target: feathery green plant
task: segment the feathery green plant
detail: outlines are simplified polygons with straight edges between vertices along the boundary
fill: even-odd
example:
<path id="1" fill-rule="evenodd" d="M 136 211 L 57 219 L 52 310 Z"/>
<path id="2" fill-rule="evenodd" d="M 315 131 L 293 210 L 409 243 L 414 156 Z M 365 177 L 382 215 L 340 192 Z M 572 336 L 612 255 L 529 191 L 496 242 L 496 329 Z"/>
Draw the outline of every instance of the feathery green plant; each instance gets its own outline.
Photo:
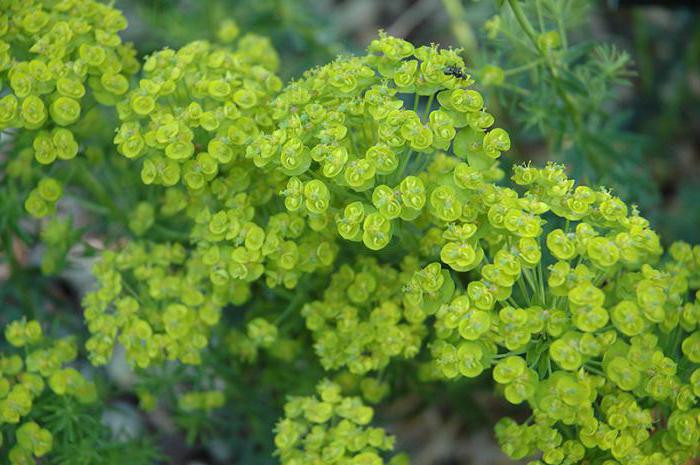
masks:
<path id="1" fill-rule="evenodd" d="M 584 1 L 541 0 L 528 2 L 502 1 L 498 13 L 484 23 L 485 36 L 482 54 L 474 53 L 477 69 L 476 73 L 492 104 L 518 123 L 523 132 L 523 139 L 541 137 L 546 144 L 546 151 L 552 159 L 565 163 L 577 178 L 614 188 L 617 193 L 648 208 L 657 204 L 659 194 L 650 172 L 646 168 L 642 137 L 627 129 L 629 116 L 620 105 L 618 96 L 621 88 L 629 85 L 634 72 L 629 54 L 612 44 L 589 39 L 592 3 Z"/>

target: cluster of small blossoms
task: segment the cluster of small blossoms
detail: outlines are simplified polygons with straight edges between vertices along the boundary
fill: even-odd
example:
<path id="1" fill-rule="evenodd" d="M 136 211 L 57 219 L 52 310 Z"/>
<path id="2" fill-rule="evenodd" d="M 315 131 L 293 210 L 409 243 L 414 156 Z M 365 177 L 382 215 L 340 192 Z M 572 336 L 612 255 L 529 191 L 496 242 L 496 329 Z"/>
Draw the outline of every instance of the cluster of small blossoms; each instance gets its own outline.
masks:
<path id="1" fill-rule="evenodd" d="M 240 282 L 251 283 L 264 276 L 269 286 L 294 287 L 302 274 L 328 267 L 335 257 L 336 251 L 328 236 L 309 229 L 301 215 L 289 213 L 275 200 L 287 181 L 283 173 L 272 172 L 262 176 L 251 160 L 245 158 L 246 148 L 262 132 L 271 130 L 273 123 L 269 109 L 272 98 L 283 85 L 274 72 L 278 65 L 277 56 L 267 40 L 248 34 L 237 41 L 235 48 L 215 46 L 206 42 L 194 42 L 176 51 L 166 49 L 147 58 L 139 88 L 133 90 L 117 107 L 122 123 L 114 140 L 120 153 L 128 158 L 139 159 L 143 183 L 165 186 L 160 211 L 149 210 L 144 204 L 141 214 L 134 217 L 132 229 L 140 235 L 145 234 L 155 215 L 189 221 L 184 227 L 195 254 L 209 267 L 212 284 L 217 287 Z"/>
<path id="2" fill-rule="evenodd" d="M 50 177 L 43 177 L 38 184 L 29 194 L 25 202 L 25 208 L 30 215 L 37 217 L 43 217 L 55 213 L 56 209 L 56 204 L 63 194 L 63 186 L 61 182 L 54 178 Z"/>
<path id="3" fill-rule="evenodd" d="M 481 94 L 468 88 L 472 81 L 467 76 L 455 77 L 445 71 L 451 68 L 463 68 L 464 64 L 457 51 L 425 46 L 416 48 L 406 41 L 383 35 L 372 42 L 367 56 L 342 58 L 328 65 L 310 71 L 300 80 L 292 83 L 275 99 L 272 114 L 276 124 L 273 131 L 259 135 L 247 149 L 246 155 L 257 167 L 266 171 L 282 171 L 289 179 L 282 193 L 286 210 L 301 215 L 314 230 L 329 230 L 334 223 L 337 234 L 345 240 L 361 242 L 370 250 L 379 250 L 387 246 L 396 234 L 427 211 L 450 218 L 457 198 L 444 189 L 430 195 L 424 178 L 418 174 L 432 161 L 437 151 L 446 150 L 454 143 L 484 169 L 485 176 L 499 176 L 496 160 L 511 145 L 508 136 L 502 129 L 489 129 L 495 119 L 484 109 Z M 413 110 L 404 107 L 406 98 L 413 98 Z"/>
<path id="4" fill-rule="evenodd" d="M 250 304 L 253 283 L 294 288 L 316 272 L 330 274 L 340 253 L 376 252 L 377 260 L 359 259 L 335 268 L 328 290 L 302 308 L 324 367 L 362 374 L 385 367 L 394 356 L 412 357 L 430 332 L 431 374 L 443 379 L 477 376 L 488 370 L 509 402 L 530 406 L 533 420 L 522 425 L 505 419 L 496 430 L 504 450 L 515 459 L 541 453 L 535 464 L 559 465 L 591 460 L 607 465 L 676 465 L 697 454 L 699 441 L 700 353 L 699 306 L 687 298 L 697 286 L 697 254 L 684 245 L 673 246 L 671 261 L 663 261 L 660 240 L 639 213 L 606 190 L 575 185 L 560 165 L 515 167 L 512 188 L 494 183 L 503 176 L 497 158 L 511 147 L 507 132 L 494 126 L 480 94 L 472 89 L 457 51 L 417 46 L 382 34 L 363 57 L 346 57 L 311 71 L 282 90 L 274 74 L 275 60 L 263 60 L 261 41 L 241 39 L 233 53 L 199 41 L 180 50 L 158 52 L 144 65 L 145 79 L 118 107 L 123 123 L 114 140 L 125 157 L 141 159 L 143 182 L 164 186 L 161 210 L 138 208 L 133 230 L 144 235 L 159 216 L 187 221 L 188 245 L 134 245 L 119 253 L 106 253 L 96 271 L 101 287 L 85 298 L 86 318 L 92 335 L 87 347 L 95 363 L 106 363 L 117 340 L 125 346 L 130 362 L 143 367 L 169 358 L 197 364 L 223 306 Z M 320 397 L 291 401 L 275 440 L 284 463 L 381 463 L 379 434 L 362 433 L 356 446 L 360 402 L 342 400 L 336 388 L 324 383 Z M 276 325 L 255 318 L 231 349 L 254 359 L 258 349 L 273 347 L 280 336 Z"/>
<path id="5" fill-rule="evenodd" d="M 662 252 L 657 236 L 649 228 L 649 223 L 608 192 L 575 185 L 558 165 L 543 168 L 517 167 L 514 182 L 526 188 L 524 194 L 492 184 L 496 171 L 486 155 L 508 149 L 507 135 L 498 129 L 488 132 L 499 144 L 492 152 L 485 136 L 472 126 L 459 131 L 453 145 L 454 154 L 463 159 L 436 156 L 414 176 L 399 176 L 398 189 L 376 187 L 371 194 L 371 204 L 358 200 L 333 208 L 335 198 L 341 202 L 354 190 L 360 197 L 373 186 L 376 170 L 354 184 L 346 166 L 351 155 L 383 133 L 375 115 L 366 127 L 346 128 L 344 122 L 367 119 L 365 108 L 343 116 L 338 138 L 331 135 L 338 129 L 334 112 L 314 121 L 315 102 L 328 112 L 343 110 L 342 92 L 328 90 L 319 83 L 348 76 L 349 108 L 360 98 L 350 92 L 377 76 L 365 70 L 361 59 L 343 60 L 309 74 L 306 79 L 290 86 L 275 103 L 286 113 L 278 130 L 260 140 L 260 150 L 252 146 L 249 153 L 260 167 L 277 163 L 291 177 L 284 194 L 287 209 L 304 212 L 310 220 L 335 210 L 339 234 L 345 239 L 361 241 L 370 249 L 384 248 L 391 240 L 392 220 L 433 222 L 429 240 L 438 246 L 440 262 L 457 272 L 478 271 L 458 294 L 450 274 L 436 262 L 425 268 L 422 280 L 417 279 L 406 288 L 405 305 L 427 316 L 439 310 L 437 330 L 440 337 L 432 349 L 444 376 L 475 376 L 502 358 L 505 365 L 524 366 L 513 379 L 501 377 L 507 397 L 516 404 L 534 398 L 539 385 L 552 386 L 549 372 L 558 368 L 576 373 L 587 363 L 592 373 L 614 373 L 607 383 L 620 390 L 617 372 L 624 357 L 617 358 L 610 369 L 605 355 L 644 330 L 667 335 L 679 328 L 680 308 L 688 288 L 683 278 L 651 268 Z M 648 397 L 661 404 L 674 404 L 676 395 L 688 396 L 688 376 L 674 378 L 675 368 L 662 368 L 670 359 L 657 349 L 658 364 L 636 366 L 650 378 L 639 397 Z M 622 463 L 634 463 L 642 457 L 654 461 L 662 451 L 644 455 L 649 447 L 641 442 L 609 453 Z M 400 184 L 410 182 L 420 187 L 416 204 L 427 209 L 401 218 L 404 194 Z M 584 447 L 568 442 L 547 457 L 547 464 L 578 460 Z M 668 438 L 663 453 L 674 458 L 693 455 L 696 443 L 674 444 Z M 696 336 L 685 337 L 682 352 L 693 362 Z M 421 148 L 399 138 L 395 144 L 417 151 Z M 376 236 L 369 235 L 367 225 L 383 224 Z M 289 139 L 289 128 L 298 128 L 297 139 Z M 544 229 L 546 223 L 561 224 L 563 228 Z M 441 93 L 437 98 L 443 108 L 449 105 Z M 537 415 L 553 424 L 561 419 Z M 351 135 L 347 145 L 339 144 L 347 134 Z M 686 310 L 686 320 L 692 320 L 692 310 Z M 662 434 L 656 434 L 650 443 L 656 444 Z M 504 347 L 512 357 L 498 352 Z M 311 172 L 311 180 L 300 177 Z M 602 443 L 601 451 L 611 450 Z M 594 394 L 590 405 L 599 399 Z M 370 239 L 381 236 L 379 243 Z"/>
<path id="6" fill-rule="evenodd" d="M 190 321 L 188 316 L 174 313 L 196 314 L 192 307 L 205 306 L 208 315 L 216 313 L 225 304 L 242 305 L 251 297 L 250 285 L 263 277 L 270 288 L 281 284 L 292 289 L 303 274 L 329 268 L 338 252 L 332 234 L 314 231 L 299 214 L 286 212 L 281 203 L 275 205 L 275 195 L 283 188 L 286 178 L 281 172 L 261 176 L 252 162 L 244 157 L 246 147 L 254 137 L 273 123 L 269 115 L 270 99 L 282 86 L 274 71 L 277 65 L 276 55 L 266 40 L 255 36 L 246 36 L 238 40 L 235 50 L 197 41 L 177 51 L 165 50 L 152 55 L 144 65 L 144 80 L 117 105 L 122 122 L 115 139 L 120 154 L 140 160 L 142 182 L 165 186 L 159 210 L 147 203 L 140 204 L 131 216 L 130 227 L 135 234 L 144 236 L 158 219 L 186 220 L 187 252 L 178 265 L 186 270 L 186 280 L 196 288 L 198 297 L 169 310 L 174 319 Z M 163 338 L 146 344 L 137 341 L 150 340 L 150 332 L 163 333 L 162 316 L 147 311 L 130 324 L 130 318 L 100 319 L 108 313 L 124 313 L 115 307 L 123 299 L 136 299 L 142 307 L 154 297 L 113 287 L 108 276 L 99 289 L 86 299 L 92 339 L 87 347 L 95 359 L 105 364 L 119 333 L 129 342 L 127 349 L 130 361 L 145 367 L 155 358 L 161 359 L 167 343 Z M 204 328 L 219 320 L 206 315 L 204 325 L 191 323 L 199 328 L 195 345 L 167 348 L 168 357 L 198 364 L 200 351 L 207 343 Z M 160 277 L 175 281 L 182 280 L 166 267 Z M 130 334 L 139 329 L 140 337 L 124 336 L 126 328 Z M 172 334 L 172 342 L 178 346 L 178 334 Z M 158 267 L 159 257 L 155 257 L 151 266 Z M 202 294 L 207 296 L 205 304 L 199 300 Z M 108 272 L 109 264 L 99 268 Z M 107 298 L 96 298 L 102 292 Z"/>
<path id="7" fill-rule="evenodd" d="M 689 292 L 688 272 L 673 272 L 679 267 L 654 268 L 663 253 L 658 238 L 644 219 L 608 192 L 575 185 L 558 165 L 550 165 L 542 169 L 516 166 L 513 181 L 524 188 L 524 192 L 476 181 L 457 189 L 476 198 L 463 202 L 465 217 L 444 227 L 441 263 L 457 272 L 471 270 L 465 283 L 459 281 L 449 286 L 436 313 L 436 339 L 431 346 L 436 371 L 444 378 L 474 377 L 493 367 L 492 375 L 508 401 L 517 404 L 526 402 L 533 411 L 532 423 L 520 425 L 505 419 L 496 430 L 504 450 L 514 459 L 542 453 L 538 462 L 550 465 L 580 463 L 584 458 L 601 457 L 609 464 L 681 463 L 697 454 L 700 429 L 697 422 L 700 334 L 697 330 L 697 303 L 686 303 Z M 415 287 L 421 292 L 443 288 L 450 275 L 440 276 L 441 265 L 434 262 L 434 282 Z M 457 240 L 463 262 L 457 262 L 445 248 Z M 650 419 L 661 410 L 665 428 Z M 622 407 L 608 410 L 614 399 L 621 399 Z M 462 166 L 459 162 L 453 171 L 455 183 Z M 619 410 L 628 413 L 630 418 L 619 419 Z M 573 437 L 569 426 L 577 426 Z"/>
<path id="8" fill-rule="evenodd" d="M 247 184 L 250 179 L 249 189 L 253 192 L 233 194 L 227 187 L 217 194 L 226 207 L 214 212 L 205 209 L 198 212 L 191 234 L 197 245 L 195 253 L 209 269 L 210 280 L 215 287 L 240 284 L 247 286 L 263 278 L 268 287 L 283 286 L 287 288 L 295 288 L 302 276 L 321 270 L 328 272 L 337 255 L 338 249 L 330 233 L 311 229 L 301 216 L 293 213 L 269 211 L 272 193 L 267 178 L 255 177 L 255 173 L 238 171 L 231 182 L 235 189 L 239 188 L 232 182 Z"/>
<path id="9" fill-rule="evenodd" d="M 110 361 L 117 341 L 125 348 L 127 360 L 133 365 L 144 368 L 155 362 L 177 359 L 187 364 L 197 364 L 201 362 L 200 351 L 208 345 L 210 328 L 219 322 L 222 307 L 225 303 L 243 301 L 249 297 L 249 289 L 243 286 L 212 286 L 206 265 L 199 258 L 190 256 L 180 243 L 164 244 L 132 242 L 118 252 L 106 251 L 94 267 L 93 272 L 99 286 L 83 298 L 84 316 L 91 335 L 86 344 L 92 364 L 103 365 Z"/>
<path id="10" fill-rule="evenodd" d="M 223 406 L 225 402 L 225 397 L 223 392 L 215 390 L 209 391 L 195 391 L 184 393 L 178 397 L 178 406 L 182 411 L 187 412 L 198 410 L 209 411 Z"/>
<path id="11" fill-rule="evenodd" d="M 129 78 L 139 69 L 133 48 L 123 43 L 118 33 L 127 27 L 126 19 L 118 10 L 94 0 L 24 1 L 2 0 L 0 4 L 0 81 L 8 86 L 0 100 L 0 131 L 11 128 L 24 129 L 18 137 L 30 137 L 27 141 L 32 148 L 33 156 L 40 165 L 48 165 L 57 160 L 69 160 L 75 157 L 80 149 L 74 131 L 94 102 L 113 106 L 129 89 Z M 41 217 L 51 213 L 57 197 L 45 195 L 40 184 L 27 198 L 26 207 L 31 215 Z"/>
<path id="12" fill-rule="evenodd" d="M 228 333 L 226 339 L 226 344 L 231 354 L 242 361 L 248 363 L 257 362 L 259 355 L 263 352 L 284 363 L 289 363 L 297 359 L 301 349 L 301 342 L 290 335 L 281 334 L 277 324 L 259 316 L 248 321 L 245 333 L 233 327 Z M 269 302 L 262 304 L 269 307 Z"/>
<path id="13" fill-rule="evenodd" d="M 211 287 L 241 290 L 263 277 L 267 286 L 294 288 L 303 276 L 320 270 L 329 271 L 342 244 L 348 239 L 362 241 L 374 249 L 386 246 L 392 235 L 389 231 L 420 216 L 425 205 L 439 209 L 451 201 L 436 195 L 427 203 L 424 182 L 420 177 L 403 175 L 430 161 L 429 152 L 449 148 L 459 129 L 470 134 L 471 150 L 491 176 L 498 172 L 495 160 L 510 144 L 503 130 L 485 131 L 493 122 L 477 92 L 462 88 L 472 81 L 447 74 L 446 68 L 464 66 L 457 52 L 428 47 L 415 48 L 406 42 L 385 35 L 371 45 L 368 57 L 340 60 L 292 84 L 269 105 L 270 97 L 279 90 L 280 81 L 273 73 L 277 61 L 263 40 L 251 36 L 240 39 L 234 52 L 198 41 L 177 51 L 164 50 L 147 59 L 141 84 L 117 105 L 122 122 L 115 139 L 119 152 L 129 158 L 140 158 L 144 183 L 166 186 L 160 211 L 139 207 L 132 216 L 132 231 L 144 235 L 158 216 L 190 220 L 187 263 L 200 270 L 207 267 Z M 95 322 L 118 293 L 89 308 L 90 329 L 94 336 L 88 350 L 104 363 L 117 334 L 113 322 Z M 421 96 L 428 96 L 424 116 L 404 108 L 399 94 L 414 93 L 417 109 Z M 326 149 L 340 150 L 347 158 L 332 176 L 327 170 L 330 162 L 323 154 Z M 242 304 L 244 299 L 222 300 L 221 304 Z M 431 112 L 436 93 L 442 108 Z M 306 161 L 295 167 L 297 150 Z M 143 345 L 132 344 L 139 353 L 149 352 Z M 370 192 L 376 181 L 392 184 L 395 190 L 385 183 Z M 398 204 L 388 198 L 400 191 Z M 330 76 L 335 86 L 322 85 Z M 142 366 L 154 356 L 142 356 Z M 349 81 L 341 86 L 340 73 Z M 332 203 L 330 191 L 338 192 Z"/>
<path id="14" fill-rule="evenodd" d="M 285 417 L 277 423 L 274 442 L 283 465 L 325 464 L 332 465 L 348 464 L 357 465 L 383 465 L 382 452 L 393 450 L 394 438 L 387 435 L 383 429 L 368 426 L 373 416 L 373 409 L 363 404 L 359 397 L 343 397 L 340 386 L 324 379 L 317 386 L 317 396 L 301 397 L 290 397 L 284 408 Z M 393 464 L 404 463 L 399 455 L 386 463 Z"/>
<path id="15" fill-rule="evenodd" d="M 40 238 L 45 247 L 41 257 L 41 269 L 43 273 L 49 275 L 55 273 L 62 265 L 70 248 L 77 238 L 78 233 L 73 228 L 72 222 L 70 218 L 65 218 L 53 217 L 43 224 L 40 234 Z"/>
<path id="16" fill-rule="evenodd" d="M 42 417 L 35 407 L 44 400 L 45 396 L 70 396 L 82 403 L 91 403 L 98 399 L 94 383 L 88 380 L 78 371 L 65 365 L 76 359 L 78 351 L 75 342 L 72 338 L 50 340 L 44 336 L 41 326 L 37 321 L 24 319 L 11 322 L 5 328 L 4 334 L 7 343 L 15 349 L 0 354 L 0 426 L 9 433 L 5 451 L 0 441 L 0 456 L 5 458 L 2 462 L 14 465 L 34 464 L 52 450 L 54 437 L 51 431 L 41 427 Z"/>
<path id="17" fill-rule="evenodd" d="M 373 377 L 369 375 L 356 375 L 348 371 L 341 371 L 334 377 L 333 381 L 341 386 L 342 390 L 346 393 L 359 394 L 366 401 L 371 404 L 377 404 L 390 394 L 391 388 L 388 380 L 384 377 Z"/>
<path id="18" fill-rule="evenodd" d="M 277 64 L 276 55 L 266 40 L 255 36 L 247 36 L 240 39 L 236 50 L 202 41 L 193 42 L 177 50 L 165 49 L 155 53 L 146 60 L 138 88 L 132 90 L 116 105 L 122 122 L 114 139 L 120 153 L 130 159 L 141 158 L 141 177 L 144 184 L 185 187 L 191 196 L 207 198 L 216 192 L 218 184 L 228 176 L 249 143 L 263 127 L 269 127 L 272 121 L 266 108 L 272 95 L 281 88 L 281 80 L 273 73 Z M 266 67 L 260 58 L 266 55 L 273 57 Z"/>
<path id="19" fill-rule="evenodd" d="M 673 274 L 682 275 L 687 279 L 688 283 L 689 289 L 694 290 L 700 290 L 700 245 L 692 246 L 685 242 L 679 241 L 674 243 L 669 247 L 668 252 L 669 258 L 664 265 L 664 270 L 668 271 Z"/>
<path id="20" fill-rule="evenodd" d="M 239 247 L 213 245 L 187 249 L 180 243 L 167 243 L 133 242 L 118 252 L 106 251 L 93 269 L 98 282 L 96 289 L 86 295 L 83 301 L 85 319 L 92 337 L 88 340 L 87 347 L 94 364 L 105 364 L 110 360 L 116 341 L 125 346 L 128 362 L 145 369 L 151 362 L 176 359 L 188 364 L 200 364 L 202 350 L 208 345 L 210 329 L 218 323 L 222 308 L 227 305 L 241 306 L 249 302 L 252 296 L 251 284 L 252 275 L 243 280 L 242 273 L 247 269 L 244 261 L 251 256 L 245 244 Z M 288 240 L 279 247 L 285 248 L 268 256 L 269 260 L 289 261 L 289 276 L 295 275 L 294 280 L 303 272 L 311 272 L 321 265 L 319 256 L 330 256 L 323 263 L 332 263 L 332 244 L 318 241 L 319 237 L 313 234 L 299 239 L 298 244 Z M 263 320 L 249 322 L 248 337 L 235 341 L 237 352 L 245 354 L 243 358 L 253 359 L 259 347 L 270 349 L 274 341 L 277 349 L 276 328 Z M 271 219 L 271 233 L 268 237 L 274 238 L 275 225 L 283 227 L 288 216 L 284 213 Z M 258 271 L 256 277 L 262 275 L 262 264 L 256 263 Z M 254 234 L 265 234 L 260 230 L 249 235 L 250 240 Z"/>
<path id="21" fill-rule="evenodd" d="M 360 374 L 383 369 L 395 357 L 413 358 L 419 351 L 426 329 L 421 321 L 410 321 L 410 314 L 405 311 L 401 300 L 403 286 L 415 272 L 415 261 L 405 260 L 400 271 L 389 265 L 380 265 L 372 256 L 358 260 L 354 266 L 342 265 L 331 277 L 330 283 L 323 293 L 323 299 L 306 304 L 301 311 L 306 321 L 306 327 L 314 334 L 316 352 L 324 368 L 330 370 L 347 367 L 351 373 Z"/>

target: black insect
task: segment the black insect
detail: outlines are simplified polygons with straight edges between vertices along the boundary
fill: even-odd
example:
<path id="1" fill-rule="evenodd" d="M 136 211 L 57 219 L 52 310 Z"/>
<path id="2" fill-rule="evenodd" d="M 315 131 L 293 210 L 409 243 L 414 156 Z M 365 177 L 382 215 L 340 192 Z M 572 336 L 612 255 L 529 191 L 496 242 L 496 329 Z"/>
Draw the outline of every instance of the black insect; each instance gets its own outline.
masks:
<path id="1" fill-rule="evenodd" d="M 445 67 L 444 72 L 445 75 L 451 76 L 455 77 L 459 79 L 465 79 L 468 77 L 464 69 L 461 68 L 453 65 L 449 65 Z"/>

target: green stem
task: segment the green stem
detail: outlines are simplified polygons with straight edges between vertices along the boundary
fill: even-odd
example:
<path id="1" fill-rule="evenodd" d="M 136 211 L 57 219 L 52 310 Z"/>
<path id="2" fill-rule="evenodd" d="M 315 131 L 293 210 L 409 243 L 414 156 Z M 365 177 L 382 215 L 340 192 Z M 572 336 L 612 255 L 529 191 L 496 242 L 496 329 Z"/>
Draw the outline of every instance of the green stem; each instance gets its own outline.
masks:
<path id="1" fill-rule="evenodd" d="M 87 200 L 79 197 L 75 197 L 75 202 L 83 207 L 87 210 L 94 212 L 101 215 L 110 215 L 110 210 L 103 206 Z"/>
<path id="2" fill-rule="evenodd" d="M 601 376 L 605 377 L 605 374 L 600 370 L 594 367 L 588 366 L 590 365 L 585 364 L 584 366 L 585 370 L 598 375 Z"/>
<path id="3" fill-rule="evenodd" d="M 527 304 L 530 305 L 532 301 L 530 294 L 528 293 L 523 280 L 523 272 L 521 272 L 521 275 L 518 280 L 518 285 L 524 299 L 527 300 Z"/>
<path id="4" fill-rule="evenodd" d="M 270 292 L 276 296 L 290 301 L 294 299 L 295 295 L 294 293 L 282 288 L 276 287 L 271 287 L 273 288 L 268 288 Z"/>
<path id="5" fill-rule="evenodd" d="M 404 179 L 406 168 L 414 152 L 411 150 L 407 153 L 401 157 L 399 165 L 396 171 L 396 178 L 394 179 L 394 183 L 397 183 Z"/>
<path id="6" fill-rule="evenodd" d="M 568 49 L 568 41 L 566 32 L 563 21 L 562 20 L 562 15 L 557 13 L 556 17 L 556 21 L 559 32 L 561 43 L 563 49 L 566 50 Z"/>
<path id="7" fill-rule="evenodd" d="M 539 47 L 537 45 L 537 41 L 534 29 L 526 16 L 521 8 L 518 0 L 507 0 L 514 14 L 516 19 L 537 50 L 539 51 Z"/>
<path id="8" fill-rule="evenodd" d="M 538 19 L 539 26 L 540 32 L 543 32 L 545 29 L 544 21 L 542 11 L 541 2 L 540 0 L 536 0 L 535 2 Z"/>
<path id="9" fill-rule="evenodd" d="M 461 0 L 443 0 L 442 3 L 450 19 L 450 24 L 453 34 L 457 40 L 458 44 L 463 48 L 463 53 L 468 59 L 472 59 L 475 55 L 478 48 L 478 45 L 475 33 L 467 20 L 467 13 L 463 5 Z"/>
<path id="10" fill-rule="evenodd" d="M 511 76 L 531 69 L 536 67 L 545 62 L 541 57 L 540 59 L 534 60 L 526 64 L 513 68 L 504 71 L 504 76 Z"/>
<path id="11" fill-rule="evenodd" d="M 521 275 L 524 276 L 534 295 L 538 297 L 539 297 L 539 290 L 537 285 L 535 281 L 536 281 L 530 273 L 530 269 L 524 268 Z"/>
<path id="12" fill-rule="evenodd" d="M 299 304 L 305 301 L 307 297 L 307 293 L 303 291 L 298 290 L 293 299 L 289 303 L 283 312 L 274 320 L 273 325 L 277 326 L 289 316 L 290 314 L 299 309 Z"/>
<path id="13" fill-rule="evenodd" d="M 113 217 L 118 219 L 126 225 L 126 217 L 113 200 L 111 195 L 105 190 L 100 182 L 96 179 L 92 173 L 81 160 L 80 162 L 76 161 L 78 165 L 76 173 L 77 179 L 84 188 L 98 200 L 100 204 L 105 206 L 109 210 Z"/>
<path id="14" fill-rule="evenodd" d="M 500 87 L 511 91 L 523 96 L 528 96 L 532 93 L 529 90 L 521 88 L 511 84 L 505 82 L 498 85 Z"/>
<path id="15" fill-rule="evenodd" d="M 546 299 L 546 295 L 544 277 L 542 264 L 543 263 L 539 262 L 537 268 L 537 276 L 539 287 L 539 289 L 542 295 L 542 301 L 543 307 L 547 305 Z"/>
<path id="16" fill-rule="evenodd" d="M 155 231 L 159 232 L 165 239 L 170 239 L 184 242 L 189 241 L 189 234 L 173 230 L 166 227 L 155 223 L 152 227 Z"/>
<path id="17" fill-rule="evenodd" d="M 517 355 L 522 355 L 526 353 L 526 351 L 520 351 L 516 352 L 513 351 L 500 354 L 495 355 L 491 358 L 492 362 L 494 360 L 499 360 L 510 356 Z"/>
<path id="18" fill-rule="evenodd" d="M 519 308 L 520 306 L 515 301 L 512 297 L 508 297 L 505 301 L 510 305 L 515 308 Z"/>
<path id="19" fill-rule="evenodd" d="M 561 86 L 558 77 L 558 73 L 549 55 L 544 52 L 539 46 L 537 40 L 536 33 L 532 25 L 522 9 L 518 0 L 507 0 L 517 21 L 531 42 L 535 50 L 545 61 L 548 69 L 553 79 L 555 89 L 559 95 L 571 116 L 577 131 L 581 130 L 581 118 L 571 97 Z"/>
<path id="20" fill-rule="evenodd" d="M 424 113 L 421 119 L 424 121 L 428 121 L 431 108 L 434 100 L 435 94 L 431 94 L 426 105 Z"/>

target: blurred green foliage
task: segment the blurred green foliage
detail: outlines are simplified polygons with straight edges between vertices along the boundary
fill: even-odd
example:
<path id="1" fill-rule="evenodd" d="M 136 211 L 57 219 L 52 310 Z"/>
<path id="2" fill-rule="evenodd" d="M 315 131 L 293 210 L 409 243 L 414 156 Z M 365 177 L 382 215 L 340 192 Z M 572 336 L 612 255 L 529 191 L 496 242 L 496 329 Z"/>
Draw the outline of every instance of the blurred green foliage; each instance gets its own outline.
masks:
<path id="1" fill-rule="evenodd" d="M 175 49 L 194 40 L 214 40 L 220 21 L 227 18 L 235 20 L 241 30 L 269 37 L 284 59 L 285 66 L 281 70 L 281 75 L 285 78 L 296 76 L 309 67 L 328 61 L 343 50 L 337 35 L 339 18 L 332 14 L 333 3 L 326 0 L 256 0 L 252 1 L 222 0 L 190 1 L 184 0 L 125 0 L 119 3 L 128 18 L 130 26 L 125 38 L 134 42 L 141 54 L 146 55 L 166 45 Z"/>

